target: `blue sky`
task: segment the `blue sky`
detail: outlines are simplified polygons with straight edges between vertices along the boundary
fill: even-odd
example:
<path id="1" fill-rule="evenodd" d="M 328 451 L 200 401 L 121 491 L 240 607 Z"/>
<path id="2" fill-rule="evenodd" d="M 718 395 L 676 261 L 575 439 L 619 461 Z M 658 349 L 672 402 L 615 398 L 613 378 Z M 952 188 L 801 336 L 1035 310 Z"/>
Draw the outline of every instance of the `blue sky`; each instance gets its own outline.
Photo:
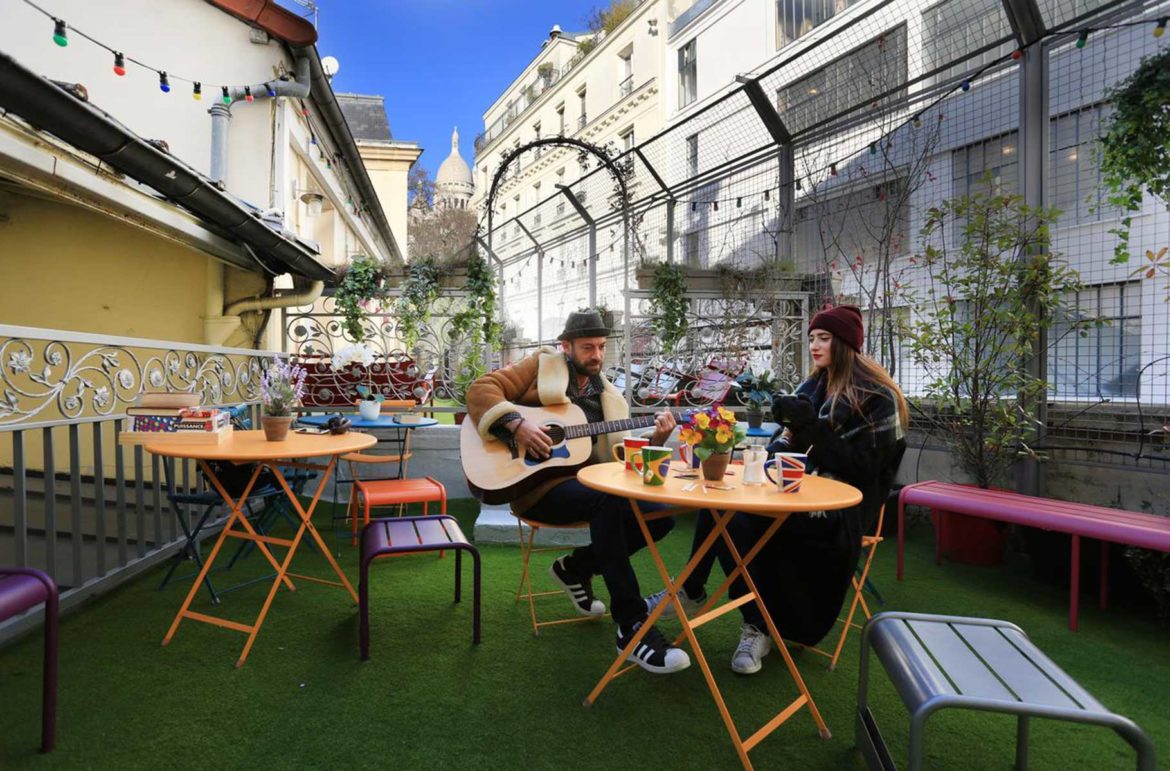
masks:
<path id="1" fill-rule="evenodd" d="M 461 137 L 461 152 L 468 163 L 474 160 L 473 138 L 483 130 L 482 113 L 535 55 L 552 25 L 558 22 L 565 31 L 581 30 L 590 8 L 604 3 L 596 0 L 319 0 L 320 55 L 333 55 L 341 62 L 340 71 L 333 81 L 335 91 L 383 94 L 394 139 L 417 142 L 425 149 L 420 161 L 433 176 L 449 151 L 450 131 L 457 124 Z M 286 0 L 282 4 L 296 8 Z"/>

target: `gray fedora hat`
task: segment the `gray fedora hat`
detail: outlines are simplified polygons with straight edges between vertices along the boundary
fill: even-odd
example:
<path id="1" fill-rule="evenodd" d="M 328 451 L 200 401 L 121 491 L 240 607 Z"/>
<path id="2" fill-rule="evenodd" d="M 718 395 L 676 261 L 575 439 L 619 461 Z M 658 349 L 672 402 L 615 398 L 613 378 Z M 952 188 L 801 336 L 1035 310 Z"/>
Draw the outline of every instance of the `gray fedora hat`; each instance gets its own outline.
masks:
<path id="1" fill-rule="evenodd" d="M 563 341 L 586 337 L 607 337 L 611 334 L 611 330 L 605 326 L 599 311 L 592 309 L 588 310 L 571 312 L 566 321 L 564 330 L 557 339 Z"/>

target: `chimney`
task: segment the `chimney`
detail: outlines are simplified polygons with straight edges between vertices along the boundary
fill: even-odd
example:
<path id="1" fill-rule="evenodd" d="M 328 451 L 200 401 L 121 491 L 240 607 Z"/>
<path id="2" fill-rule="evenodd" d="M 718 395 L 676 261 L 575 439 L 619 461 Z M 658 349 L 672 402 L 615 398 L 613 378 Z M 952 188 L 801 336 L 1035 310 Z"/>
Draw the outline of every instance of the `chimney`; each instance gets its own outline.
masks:
<path id="1" fill-rule="evenodd" d="M 559 24 L 554 24 L 550 31 L 549 36 L 550 40 L 556 40 L 560 36 L 562 31 Z"/>

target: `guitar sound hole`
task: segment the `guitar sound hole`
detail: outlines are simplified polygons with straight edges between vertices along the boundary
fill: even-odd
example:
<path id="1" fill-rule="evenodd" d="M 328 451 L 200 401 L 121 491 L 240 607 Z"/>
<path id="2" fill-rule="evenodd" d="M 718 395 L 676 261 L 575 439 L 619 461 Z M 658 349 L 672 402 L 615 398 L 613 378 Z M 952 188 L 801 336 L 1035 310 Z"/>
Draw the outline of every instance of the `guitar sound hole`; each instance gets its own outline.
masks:
<path id="1" fill-rule="evenodd" d="M 549 437 L 553 447 L 555 448 L 560 445 L 565 441 L 565 431 L 563 426 L 554 424 L 545 424 L 541 426 Z M 548 459 L 538 457 L 529 452 L 526 457 L 531 461 L 536 462 L 543 462 Z"/>

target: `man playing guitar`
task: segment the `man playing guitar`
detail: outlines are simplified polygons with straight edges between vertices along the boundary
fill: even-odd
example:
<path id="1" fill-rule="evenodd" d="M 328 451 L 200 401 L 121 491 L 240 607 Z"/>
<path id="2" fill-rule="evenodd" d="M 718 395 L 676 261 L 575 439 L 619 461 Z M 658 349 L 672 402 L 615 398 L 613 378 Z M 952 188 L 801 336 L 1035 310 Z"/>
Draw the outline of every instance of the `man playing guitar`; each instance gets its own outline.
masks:
<path id="1" fill-rule="evenodd" d="M 561 352 L 548 349 L 476 380 L 467 391 L 467 413 L 484 442 L 498 441 L 512 444 L 519 457 L 548 458 L 555 444 L 543 427 L 523 418 L 516 408 L 571 403 L 581 408 L 590 423 L 627 419 L 630 411 L 622 395 L 601 373 L 609 331 L 597 310 L 571 312 L 560 338 Z M 605 605 L 593 595 L 591 578 L 602 575 L 610 595 L 612 616 L 617 625 L 617 647 L 620 652 L 648 615 L 629 557 L 645 544 L 627 499 L 589 489 L 577 481 L 573 468 L 552 476 L 511 502 L 515 512 L 537 522 L 553 525 L 587 521 L 590 526 L 591 543 L 555 560 L 548 573 L 565 590 L 579 615 L 604 615 Z M 655 674 L 683 670 L 691 664 L 687 652 L 673 647 L 658 630 L 650 628 L 630 660 Z M 677 425 L 669 410 L 656 414 L 651 445 L 663 445 Z M 610 458 L 610 440 L 622 441 L 619 434 L 595 435 L 592 462 Z M 656 542 L 674 527 L 672 517 L 647 523 Z M 657 508 L 646 502 L 640 506 L 647 511 Z"/>

